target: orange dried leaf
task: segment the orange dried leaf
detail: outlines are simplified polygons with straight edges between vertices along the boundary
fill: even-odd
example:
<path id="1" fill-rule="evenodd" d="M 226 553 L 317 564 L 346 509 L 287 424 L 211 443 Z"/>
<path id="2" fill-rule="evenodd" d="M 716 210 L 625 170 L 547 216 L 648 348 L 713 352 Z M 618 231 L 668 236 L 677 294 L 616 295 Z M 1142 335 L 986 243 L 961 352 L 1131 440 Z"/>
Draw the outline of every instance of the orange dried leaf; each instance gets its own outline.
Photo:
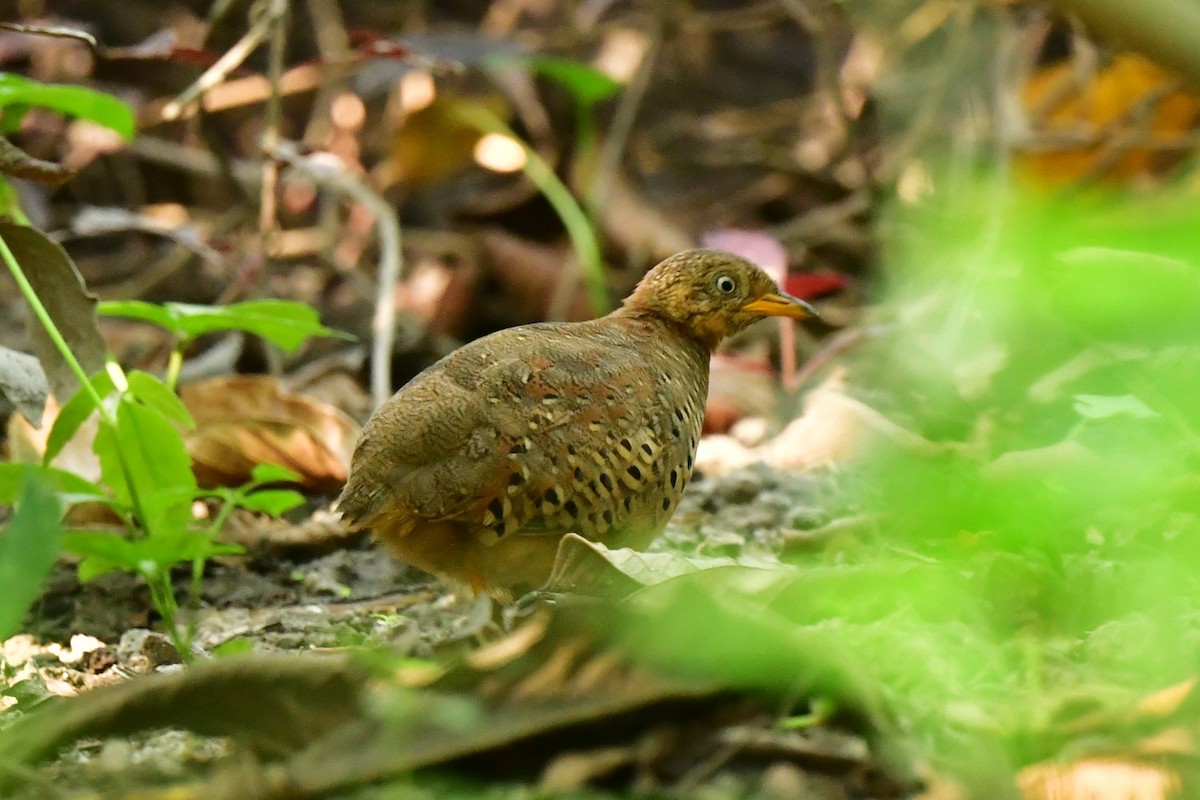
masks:
<path id="1" fill-rule="evenodd" d="M 1138 55 L 1123 53 L 1081 85 L 1075 63 L 1059 63 L 1036 71 L 1023 89 L 1022 100 L 1035 136 L 1069 138 L 1061 146 L 1025 152 L 1018 159 L 1022 169 L 1051 184 L 1067 184 L 1093 176 L 1124 182 L 1138 175 L 1156 175 L 1179 160 L 1179 152 L 1200 117 L 1200 97 L 1182 87 L 1177 76 Z"/>
<path id="2" fill-rule="evenodd" d="M 235 376 L 217 378 L 185 386 L 180 395 L 198 426 L 185 437 L 198 482 L 203 486 L 239 485 L 249 480 L 251 471 L 257 463 L 274 463 L 300 473 L 304 487 L 314 491 L 333 491 L 343 485 L 359 426 L 343 412 L 332 406 L 286 390 L 278 380 L 267 376 Z"/>

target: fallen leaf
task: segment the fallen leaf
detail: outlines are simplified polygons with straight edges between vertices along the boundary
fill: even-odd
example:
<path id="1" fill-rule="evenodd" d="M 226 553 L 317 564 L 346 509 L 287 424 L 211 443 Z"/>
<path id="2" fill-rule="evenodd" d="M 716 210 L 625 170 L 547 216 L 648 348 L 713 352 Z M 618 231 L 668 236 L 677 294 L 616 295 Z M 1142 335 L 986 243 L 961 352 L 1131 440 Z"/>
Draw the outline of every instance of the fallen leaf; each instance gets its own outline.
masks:
<path id="1" fill-rule="evenodd" d="M 640 588 L 704 570 L 728 568 L 772 570 L 776 573 L 791 571 L 775 561 L 757 560 L 751 557 L 735 558 L 716 557 L 704 558 L 689 557 L 673 552 L 647 552 L 626 548 L 612 549 L 572 533 L 564 536 L 560 544 L 553 571 L 544 588 L 551 592 L 595 594 L 620 597 Z"/>
<path id="2" fill-rule="evenodd" d="M 106 347 L 97 324 L 96 297 L 88 292 L 78 270 L 63 248 L 37 229 L 7 221 L 0 221 L 0 235 L 9 247 L 41 302 L 86 374 L 92 374 L 104 367 Z M 30 337 L 34 352 L 45 371 L 50 390 L 58 397 L 69 397 L 78 386 L 77 379 L 36 317 L 30 315 Z"/>
<path id="3" fill-rule="evenodd" d="M 196 421 L 196 428 L 184 436 L 198 481 L 204 487 L 240 485 L 250 480 L 251 470 L 259 463 L 277 464 L 300 474 L 304 487 L 317 492 L 335 491 L 343 485 L 360 426 L 339 409 L 285 389 L 277 379 L 267 376 L 248 375 L 217 378 L 183 386 L 180 397 Z"/>
<path id="4" fill-rule="evenodd" d="M 1029 80 L 1021 95 L 1034 136 L 1067 138 L 1066 142 L 1055 148 L 1031 148 L 1018 156 L 1019 167 L 1046 183 L 1061 185 L 1096 177 L 1112 182 L 1127 181 L 1137 176 L 1159 174 L 1183 158 L 1185 151 L 1178 148 L 1190 135 L 1200 115 L 1200 97 L 1182 85 L 1180 78 L 1137 54 L 1117 54 L 1108 65 L 1081 81 L 1077 64 L 1068 61 L 1039 69 Z"/>

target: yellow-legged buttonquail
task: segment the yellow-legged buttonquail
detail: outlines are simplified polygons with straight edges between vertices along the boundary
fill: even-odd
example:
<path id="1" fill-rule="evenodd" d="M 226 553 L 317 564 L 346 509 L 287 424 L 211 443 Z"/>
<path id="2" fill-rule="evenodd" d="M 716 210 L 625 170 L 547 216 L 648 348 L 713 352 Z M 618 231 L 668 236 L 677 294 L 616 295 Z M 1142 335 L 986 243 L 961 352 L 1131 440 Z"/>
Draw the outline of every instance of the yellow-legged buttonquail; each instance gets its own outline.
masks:
<path id="1" fill-rule="evenodd" d="M 418 375 L 375 412 L 362 431 L 339 507 L 348 522 L 369 528 L 402 559 L 447 581 L 505 598 L 541 586 L 550 574 L 560 539 L 570 531 L 613 547 L 642 548 L 663 530 L 690 478 L 704 412 L 711 354 L 721 341 L 765 316 L 809 317 L 815 313 L 806 303 L 783 294 L 763 271 L 743 258 L 713 250 L 692 250 L 672 256 L 650 270 L 621 308 L 602 318 L 580 323 L 540 323 L 499 331 L 462 347 Z"/>

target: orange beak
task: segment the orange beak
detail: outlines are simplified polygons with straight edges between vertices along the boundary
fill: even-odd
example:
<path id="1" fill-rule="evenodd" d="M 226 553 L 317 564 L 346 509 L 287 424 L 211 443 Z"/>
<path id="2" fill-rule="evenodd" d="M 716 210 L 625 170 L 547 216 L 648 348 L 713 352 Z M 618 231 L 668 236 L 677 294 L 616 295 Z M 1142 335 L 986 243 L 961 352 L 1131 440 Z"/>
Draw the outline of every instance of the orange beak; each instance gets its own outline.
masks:
<path id="1" fill-rule="evenodd" d="M 768 293 L 742 306 L 741 310 L 765 316 L 779 316 L 799 319 L 816 318 L 820 316 L 814 308 L 803 300 L 781 293 Z"/>

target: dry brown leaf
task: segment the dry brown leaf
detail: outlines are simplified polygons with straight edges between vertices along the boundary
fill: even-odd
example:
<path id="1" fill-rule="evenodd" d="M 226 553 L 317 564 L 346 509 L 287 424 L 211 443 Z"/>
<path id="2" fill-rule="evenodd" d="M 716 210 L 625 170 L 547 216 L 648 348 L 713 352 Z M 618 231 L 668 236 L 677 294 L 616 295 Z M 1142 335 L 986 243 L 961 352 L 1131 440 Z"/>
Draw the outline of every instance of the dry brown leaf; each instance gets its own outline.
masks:
<path id="1" fill-rule="evenodd" d="M 286 390 L 276 378 L 250 375 L 216 378 L 184 386 L 180 397 L 197 422 L 197 428 L 184 434 L 198 482 L 203 486 L 241 485 L 250 479 L 251 470 L 259 463 L 270 463 L 285 467 L 301 475 L 303 485 L 313 491 L 335 491 L 344 484 L 353 447 L 359 432 L 359 425 L 337 408 Z"/>
<path id="2" fill-rule="evenodd" d="M 1180 782 L 1177 773 L 1165 767 L 1115 759 L 1084 759 L 1068 764 L 1036 764 L 1025 768 L 1017 775 L 1017 782 L 1022 795 L 1027 800 L 1162 800 L 1179 794 Z"/>
<path id="3" fill-rule="evenodd" d="M 1123 182 L 1139 175 L 1153 175 L 1181 159 L 1180 148 L 1200 118 L 1200 97 L 1182 87 L 1179 77 L 1136 54 L 1122 54 L 1080 86 L 1076 64 L 1067 62 L 1046 67 L 1035 72 L 1024 89 L 1022 99 L 1036 134 L 1078 138 L 1078 144 L 1064 144 L 1059 148 L 1034 150 L 1020 155 L 1019 166 L 1044 181 L 1055 184 L 1073 183 L 1093 175 Z"/>
<path id="4" fill-rule="evenodd" d="M 96 310 L 97 298 L 87 290 L 75 265 L 62 247 L 35 228 L 0 220 L 0 234 L 20 264 L 28 281 L 62 334 L 79 363 L 89 375 L 102 368 L 105 362 L 106 346 L 98 328 Z M 41 325 L 31 315 L 29 329 L 34 353 L 45 370 L 51 392 L 61 397 L 69 397 L 78 386 L 78 381 Z"/>

